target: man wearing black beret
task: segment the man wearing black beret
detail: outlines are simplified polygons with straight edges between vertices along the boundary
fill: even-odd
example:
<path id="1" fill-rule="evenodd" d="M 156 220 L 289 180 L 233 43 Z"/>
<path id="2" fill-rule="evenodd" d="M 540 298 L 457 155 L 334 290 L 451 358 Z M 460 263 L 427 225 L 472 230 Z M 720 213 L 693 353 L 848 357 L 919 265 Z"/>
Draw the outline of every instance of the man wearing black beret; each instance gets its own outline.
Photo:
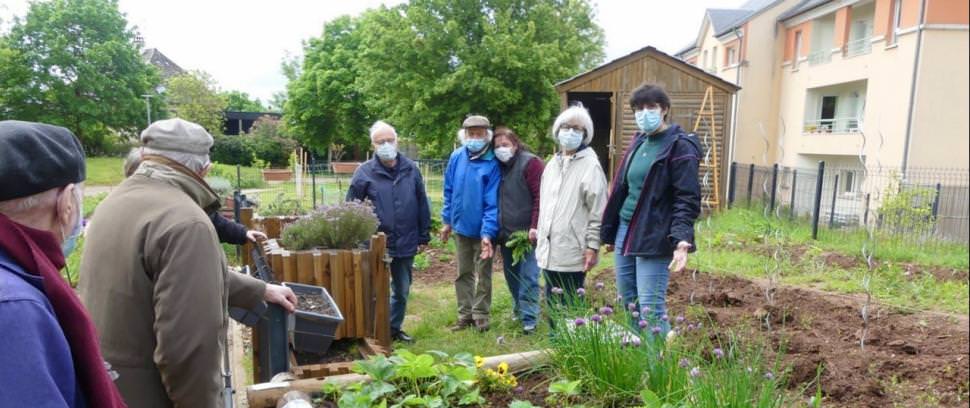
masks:
<path id="1" fill-rule="evenodd" d="M 68 129 L 44 124 L 18 121 L 0 121 L 0 407 L 53 406 L 80 407 L 125 407 L 100 353 L 94 325 L 75 293 L 59 274 L 81 231 L 82 203 L 81 186 L 85 178 L 84 152 L 75 137 Z"/>

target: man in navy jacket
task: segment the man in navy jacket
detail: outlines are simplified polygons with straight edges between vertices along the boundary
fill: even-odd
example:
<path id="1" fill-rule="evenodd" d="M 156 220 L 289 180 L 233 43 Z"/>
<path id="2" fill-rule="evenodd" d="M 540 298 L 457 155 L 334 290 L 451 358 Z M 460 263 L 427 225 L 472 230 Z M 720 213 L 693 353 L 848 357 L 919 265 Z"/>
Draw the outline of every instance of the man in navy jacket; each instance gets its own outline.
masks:
<path id="1" fill-rule="evenodd" d="M 413 262 L 419 247 L 430 242 L 430 208 L 421 174 L 415 163 L 397 151 L 397 133 L 393 127 L 382 121 L 378 121 L 371 127 L 370 136 L 376 154 L 374 158 L 366 162 L 355 171 L 347 195 L 346 200 L 370 200 L 380 221 L 379 231 L 388 235 L 387 246 L 388 254 L 393 258 L 391 265 L 392 289 L 390 322 L 392 338 L 408 343 L 414 341 L 402 328 L 412 276 Z"/>

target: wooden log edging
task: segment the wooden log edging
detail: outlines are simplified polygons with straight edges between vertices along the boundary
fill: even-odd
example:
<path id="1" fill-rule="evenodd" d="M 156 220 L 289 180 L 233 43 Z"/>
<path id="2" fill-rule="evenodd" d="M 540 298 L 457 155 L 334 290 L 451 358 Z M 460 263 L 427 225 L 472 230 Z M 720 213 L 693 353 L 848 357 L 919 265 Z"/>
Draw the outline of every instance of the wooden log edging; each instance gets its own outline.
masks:
<path id="1" fill-rule="evenodd" d="M 346 374 L 322 378 L 301 379 L 288 382 L 272 382 L 252 385 L 246 388 L 246 397 L 250 408 L 262 408 L 275 407 L 278 400 L 289 391 L 299 391 L 311 394 L 320 392 L 325 383 L 332 383 L 339 386 L 371 381 L 369 376 L 357 374 Z M 546 365 L 549 360 L 549 353 L 545 350 L 532 351 L 487 357 L 484 360 L 483 368 L 495 369 L 503 361 L 509 365 L 509 372 L 517 374 Z"/>

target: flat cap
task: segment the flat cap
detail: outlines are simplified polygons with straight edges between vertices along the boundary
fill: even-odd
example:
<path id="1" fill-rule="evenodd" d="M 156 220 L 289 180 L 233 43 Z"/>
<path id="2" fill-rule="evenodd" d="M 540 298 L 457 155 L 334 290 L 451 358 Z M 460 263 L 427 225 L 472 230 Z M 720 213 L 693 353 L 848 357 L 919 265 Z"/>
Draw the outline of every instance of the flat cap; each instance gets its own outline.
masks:
<path id="1" fill-rule="evenodd" d="M 140 136 L 142 145 L 153 149 L 204 155 L 208 155 L 214 139 L 201 125 L 181 119 L 175 118 L 156 121 L 143 130 Z"/>
<path id="2" fill-rule="evenodd" d="M 84 181 L 86 177 L 85 156 L 82 146 L 72 132 L 65 128 L 41 123 L 10 120 L 0 121 L 0 202 L 29 196 L 55 188 Z"/>
<path id="3" fill-rule="evenodd" d="M 482 127 L 487 128 L 491 127 L 489 120 L 485 117 L 480 115 L 470 115 L 463 121 L 462 128 Z"/>

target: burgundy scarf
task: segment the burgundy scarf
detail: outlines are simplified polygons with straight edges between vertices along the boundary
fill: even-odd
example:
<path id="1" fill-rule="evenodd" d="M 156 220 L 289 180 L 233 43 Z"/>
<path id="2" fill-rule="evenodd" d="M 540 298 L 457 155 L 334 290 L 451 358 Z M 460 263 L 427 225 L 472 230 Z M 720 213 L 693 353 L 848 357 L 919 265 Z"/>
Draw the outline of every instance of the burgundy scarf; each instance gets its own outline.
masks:
<path id="1" fill-rule="evenodd" d="M 52 233 L 35 229 L 19 224 L 0 214 L 0 246 L 28 273 L 43 278 L 44 291 L 53 308 L 54 312 L 70 346 L 77 377 L 89 407 L 96 408 L 122 408 L 126 405 L 104 366 L 95 329 L 91 320 L 77 295 L 59 274 L 59 270 L 65 266 L 65 260 L 60 246 Z"/>

